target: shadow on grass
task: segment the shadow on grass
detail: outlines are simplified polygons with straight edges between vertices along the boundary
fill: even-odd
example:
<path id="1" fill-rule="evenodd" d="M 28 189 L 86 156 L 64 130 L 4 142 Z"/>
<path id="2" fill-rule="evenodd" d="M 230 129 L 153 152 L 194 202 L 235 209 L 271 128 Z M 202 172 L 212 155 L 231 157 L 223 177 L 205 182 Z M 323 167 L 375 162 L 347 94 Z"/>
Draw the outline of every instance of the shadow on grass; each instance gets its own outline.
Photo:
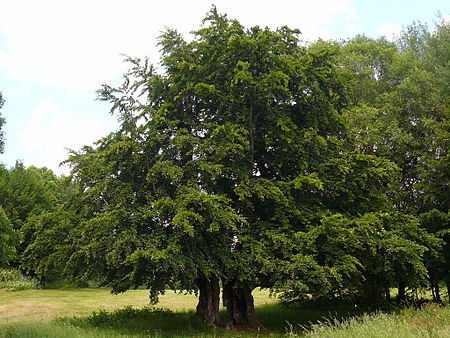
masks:
<path id="1" fill-rule="evenodd" d="M 296 332 L 300 332 L 309 329 L 312 325 L 325 320 L 330 321 L 336 320 L 340 321 L 369 312 L 378 310 L 380 308 L 374 309 L 362 308 L 351 303 L 347 303 L 327 301 L 323 303 L 297 303 L 285 306 L 277 304 L 263 306 L 257 308 L 257 315 L 262 325 L 270 331 L 282 334 L 292 332 L 292 328 Z"/>
<path id="2" fill-rule="evenodd" d="M 70 325 L 82 329 L 88 330 L 92 329 L 99 330 L 107 330 L 116 333 L 118 336 L 123 335 L 161 337 L 196 336 L 203 331 L 207 332 L 209 328 L 207 326 L 203 327 L 191 327 L 190 322 L 193 312 L 173 312 L 167 309 L 161 308 L 148 307 L 136 309 L 129 306 L 124 308 L 109 312 L 103 310 L 97 311 L 86 317 L 68 318 L 59 318 L 57 322 Z"/>
<path id="3" fill-rule="evenodd" d="M 128 307 L 110 312 L 102 311 L 95 312 L 88 317 L 76 318 L 66 318 L 58 319 L 59 323 L 75 327 L 84 330 L 108 331 L 113 336 L 180 337 L 213 337 L 260 336 L 280 337 L 292 331 L 299 332 L 313 324 L 325 319 L 332 320 L 336 319 L 341 320 L 364 313 L 362 309 L 355 307 L 351 304 L 299 304 L 284 306 L 275 304 L 257 307 L 257 315 L 260 321 L 267 330 L 263 332 L 244 332 L 234 333 L 223 328 L 204 325 L 192 324 L 191 319 L 194 312 L 173 312 L 167 309 L 150 307 L 139 309 Z M 225 320 L 225 312 L 222 310 L 221 317 Z"/>

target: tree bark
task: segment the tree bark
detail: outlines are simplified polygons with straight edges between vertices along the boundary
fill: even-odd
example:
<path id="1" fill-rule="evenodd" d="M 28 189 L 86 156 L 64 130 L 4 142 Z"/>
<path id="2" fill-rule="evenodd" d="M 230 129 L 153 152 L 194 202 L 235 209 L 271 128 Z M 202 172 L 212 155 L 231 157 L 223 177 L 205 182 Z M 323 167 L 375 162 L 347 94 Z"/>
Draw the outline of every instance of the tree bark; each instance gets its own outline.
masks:
<path id="1" fill-rule="evenodd" d="M 253 297 L 252 294 L 252 289 L 246 285 L 242 286 L 235 286 L 233 281 L 230 283 L 224 284 L 223 289 L 223 303 L 227 310 L 226 326 L 228 329 L 239 330 L 248 330 L 262 328 L 256 316 Z"/>
<path id="2" fill-rule="evenodd" d="M 209 279 L 205 278 L 201 278 L 198 280 L 199 292 L 199 299 L 198 304 L 196 308 L 196 313 L 194 316 L 194 321 L 204 323 L 215 325 L 219 325 L 220 323 L 219 306 L 220 308 L 220 292 L 219 281 L 216 276 L 211 276 Z"/>
<path id="3" fill-rule="evenodd" d="M 384 291 L 384 288 L 379 285 L 373 280 L 368 279 L 362 286 L 362 298 L 369 302 L 370 303 L 376 303 L 378 302 L 382 299 Z"/>
<path id="4" fill-rule="evenodd" d="M 399 304 L 405 304 L 406 302 L 406 286 L 403 282 L 399 282 L 398 288 L 398 292 L 397 301 Z"/>
<path id="5" fill-rule="evenodd" d="M 390 291 L 389 287 L 386 287 L 385 290 L 385 297 L 387 301 L 391 301 L 391 298 Z"/>

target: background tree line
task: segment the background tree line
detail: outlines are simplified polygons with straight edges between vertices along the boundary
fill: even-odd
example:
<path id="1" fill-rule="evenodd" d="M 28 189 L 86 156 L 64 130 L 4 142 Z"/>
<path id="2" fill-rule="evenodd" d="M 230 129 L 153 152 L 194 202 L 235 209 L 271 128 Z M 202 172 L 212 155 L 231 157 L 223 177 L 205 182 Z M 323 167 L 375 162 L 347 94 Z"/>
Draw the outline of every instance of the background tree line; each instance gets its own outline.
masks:
<path id="1" fill-rule="evenodd" d="M 316 298 L 352 299 L 372 303 L 390 299 L 390 289 L 398 288 L 398 302 L 405 302 L 410 291 L 431 287 L 435 301 L 441 301 L 439 282 L 445 282 L 450 290 L 449 257 L 450 189 L 449 126 L 450 26 L 443 20 L 431 30 L 418 22 L 407 27 L 396 42 L 360 36 L 341 42 L 321 40 L 308 44 L 301 41 L 299 31 L 284 27 L 274 30 L 259 27 L 247 28 L 212 9 L 190 43 L 172 29 L 162 34 L 159 43 L 162 54 L 160 70 L 145 60 L 129 58 L 131 67 L 120 87 L 102 86 L 98 98 L 110 102 L 121 123 L 119 130 L 71 154 L 67 161 L 73 169 L 68 177 L 58 178 L 50 170 L 18 165 L 0 170 L 0 228 L 0 263 L 15 266 L 48 285 L 63 280 L 111 286 L 115 293 L 145 285 L 153 301 L 168 288 L 199 293 L 196 320 L 219 325 L 220 290 L 227 310 L 227 327 L 258 327 L 251 291 L 257 287 L 270 288 L 286 301 Z"/>

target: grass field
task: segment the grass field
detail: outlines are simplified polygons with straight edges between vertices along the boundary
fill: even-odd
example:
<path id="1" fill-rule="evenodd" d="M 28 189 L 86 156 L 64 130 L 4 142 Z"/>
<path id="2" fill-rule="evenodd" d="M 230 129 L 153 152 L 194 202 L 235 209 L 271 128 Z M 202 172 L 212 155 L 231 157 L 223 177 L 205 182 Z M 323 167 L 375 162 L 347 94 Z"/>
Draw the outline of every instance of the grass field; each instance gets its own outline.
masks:
<path id="1" fill-rule="evenodd" d="M 116 295 L 112 295 L 109 289 L 66 289 L 54 290 L 50 289 L 48 290 L 0 291 L 0 322 L 24 321 L 45 321 L 62 316 L 79 316 L 86 315 L 100 309 L 111 310 L 122 308 L 128 306 L 132 306 L 136 308 L 141 308 L 149 305 L 148 291 L 144 290 L 131 290 L 123 294 Z M 177 311 L 192 310 L 196 304 L 196 297 L 193 295 L 184 295 L 168 292 L 167 295 L 163 296 L 158 307 L 165 307 Z"/>
<path id="2" fill-rule="evenodd" d="M 309 336 L 316 337 L 450 337 L 450 307 L 427 306 L 421 311 L 408 309 L 390 314 L 382 313 L 363 315 L 358 308 L 341 306 L 325 306 L 313 308 L 283 307 L 277 304 L 276 299 L 270 298 L 267 291 L 255 290 L 254 294 L 258 317 L 266 329 L 265 331 L 245 333 L 233 333 L 220 328 L 206 327 L 191 327 L 189 319 L 193 313 L 197 300 L 194 295 L 177 294 L 169 292 L 161 298 L 157 308 L 148 307 L 148 292 L 143 290 L 129 291 L 120 295 L 112 295 L 108 289 L 64 289 L 60 290 L 34 290 L 12 291 L 0 290 L 0 337 L 154 337 L 213 337 L 217 336 L 234 337 L 242 336 L 255 337 Z"/>

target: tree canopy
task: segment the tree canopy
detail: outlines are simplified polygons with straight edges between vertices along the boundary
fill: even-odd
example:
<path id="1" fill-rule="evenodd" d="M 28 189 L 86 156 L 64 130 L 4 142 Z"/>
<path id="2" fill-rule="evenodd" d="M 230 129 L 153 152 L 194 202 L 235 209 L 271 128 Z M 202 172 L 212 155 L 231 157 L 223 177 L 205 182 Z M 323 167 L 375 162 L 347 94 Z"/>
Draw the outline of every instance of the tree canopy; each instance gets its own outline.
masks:
<path id="1" fill-rule="evenodd" d="M 10 251 L 8 262 L 11 265 L 25 268 L 22 259 L 22 255 L 26 248 L 30 245 L 33 240 L 34 232 L 27 224 L 32 218 L 49 212 L 55 209 L 61 197 L 58 179 L 51 170 L 44 168 L 37 168 L 33 166 L 26 168 L 21 162 L 17 162 L 15 166 L 9 169 L 0 164 L 0 216 L 2 220 L 2 235 L 3 241 L 7 243 L 5 250 Z M 10 254 L 14 251 L 14 255 Z"/>
<path id="2" fill-rule="evenodd" d="M 422 221 L 422 227 L 444 239 L 444 244 L 449 242 L 445 234 L 448 230 L 447 216 L 450 205 L 450 185 L 449 148 L 450 140 L 448 75 L 450 68 L 448 62 L 450 55 L 450 26 L 448 21 L 442 20 L 437 22 L 435 29 L 431 30 L 425 25 L 418 22 L 412 24 L 405 29 L 396 44 L 382 39 L 375 40 L 360 35 L 342 45 L 337 60 L 347 70 L 354 103 L 348 111 L 344 114 L 355 140 L 355 144 L 363 153 L 372 154 L 389 159 L 399 167 L 399 181 L 395 191 L 390 193 L 397 210 L 419 217 Z M 431 258 L 430 279 L 441 280 L 444 275 L 449 286 L 449 262 L 447 258 L 439 264 Z M 365 94 L 369 91 L 364 88 L 370 88 L 370 95 Z M 438 281 L 431 282 L 438 287 Z"/>
<path id="3" fill-rule="evenodd" d="M 18 243 L 19 238 L 17 232 L 14 231 L 8 218 L 3 210 L 0 205 L 0 267 L 7 266 L 12 260 L 16 258 L 16 247 Z"/>
<path id="4" fill-rule="evenodd" d="M 18 243 L 18 234 L 14 231 L 10 221 L 4 211 L 2 205 L 5 200 L 0 199 L 0 267 L 6 266 L 8 264 L 16 257 L 16 253 L 15 248 Z M 2 129 L 4 125 L 5 121 L 0 112 L 0 154 L 3 153 L 4 147 L 4 133 Z M 0 91 L 0 111 L 4 104 L 4 100 Z M 3 169 L 0 163 L 0 170 Z"/>

